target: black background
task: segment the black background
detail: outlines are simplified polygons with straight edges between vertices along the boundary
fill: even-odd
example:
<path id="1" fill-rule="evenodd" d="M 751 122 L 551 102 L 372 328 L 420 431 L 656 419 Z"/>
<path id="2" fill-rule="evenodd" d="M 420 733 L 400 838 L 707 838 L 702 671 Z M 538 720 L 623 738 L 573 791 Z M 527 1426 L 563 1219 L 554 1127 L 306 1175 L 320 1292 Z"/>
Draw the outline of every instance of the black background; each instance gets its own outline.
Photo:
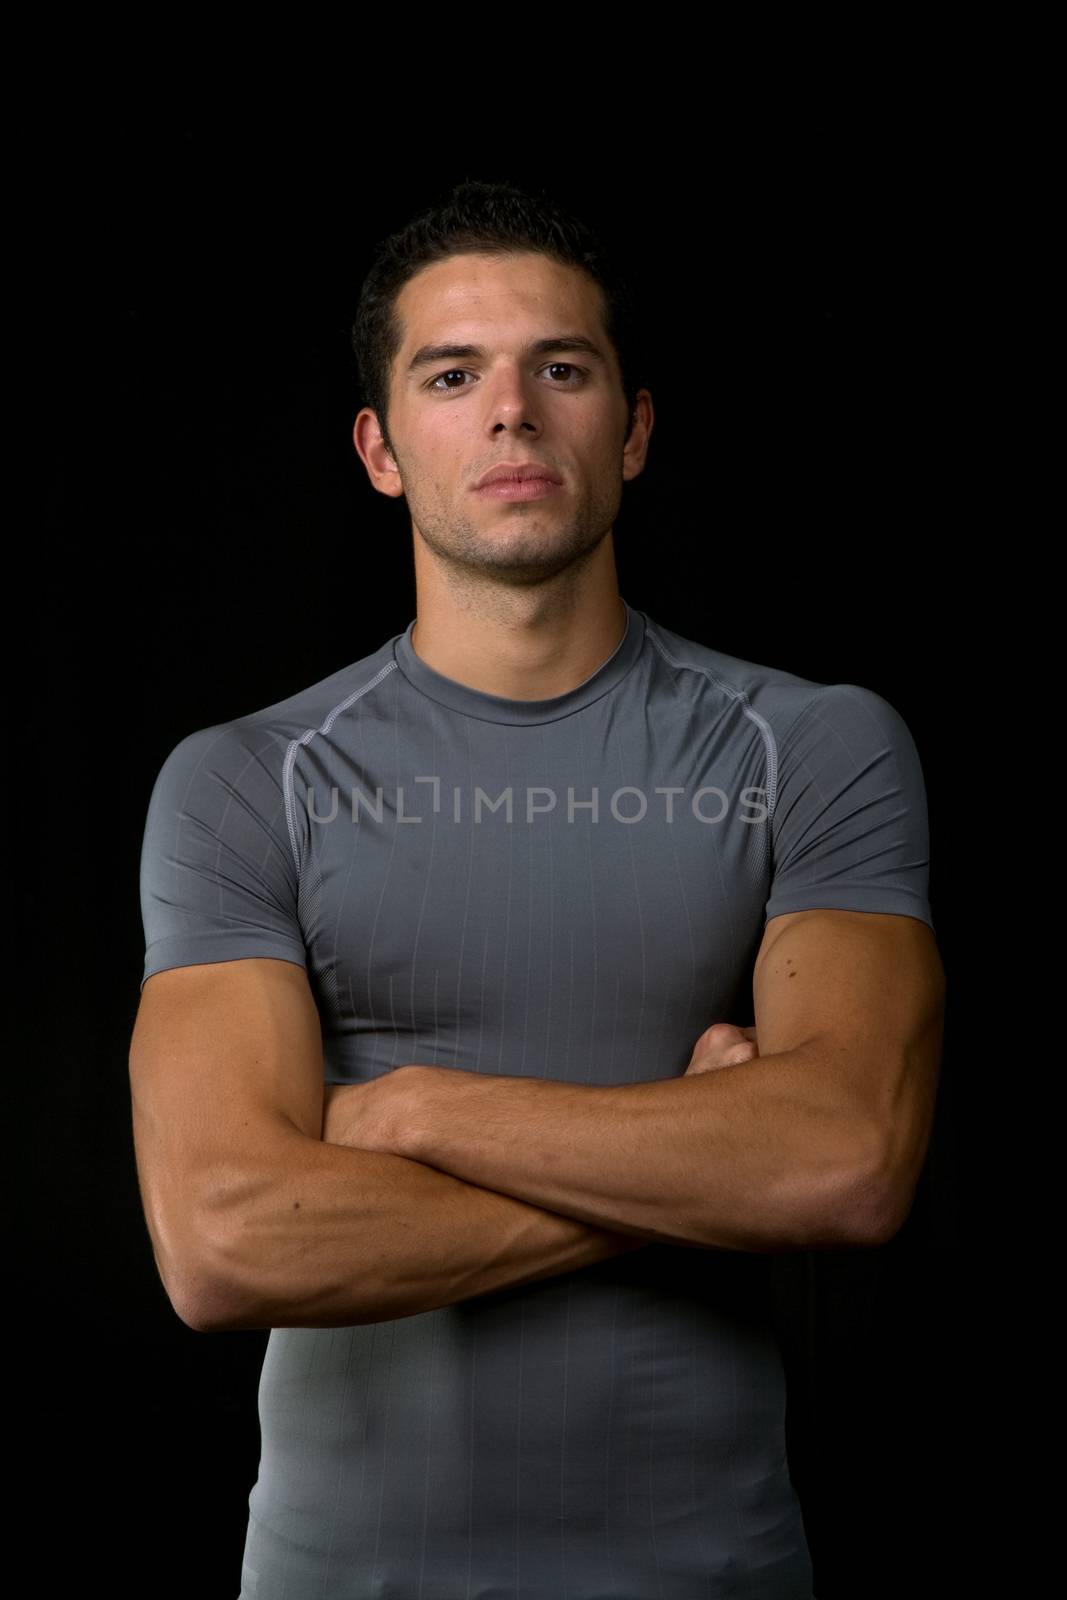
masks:
<path id="1" fill-rule="evenodd" d="M 913 1212 L 898 1237 L 878 1250 L 780 1257 L 777 1310 L 790 1379 L 789 1444 L 822 1599 L 951 1593 L 965 1570 L 961 1546 L 972 1463 L 963 1287 L 969 1245 L 967 1011 L 959 889 L 972 839 L 950 807 L 968 673 L 945 645 L 959 606 L 951 548 L 959 500 L 950 462 L 963 376 L 953 204 L 936 157 L 872 135 L 799 148 L 786 136 L 765 150 L 739 139 L 720 160 L 692 160 L 692 140 L 665 140 L 633 161 L 613 142 L 524 156 L 522 139 L 410 162 L 353 160 L 345 121 L 311 128 L 204 111 L 192 101 L 180 110 L 57 133 L 33 257 L 38 359 L 29 395 L 42 514 L 27 552 L 33 606 L 15 705 L 17 772 L 36 800 L 15 854 L 23 1031 L 20 1149 L 34 1201 L 11 1264 L 38 1373 L 15 1398 L 28 1417 L 23 1474 L 34 1516 L 51 1508 L 34 1539 L 46 1572 L 104 1576 L 110 1593 L 234 1600 L 257 1450 L 256 1388 L 267 1332 L 199 1335 L 179 1322 L 158 1281 L 137 1193 L 126 1062 L 142 967 L 137 865 L 148 795 L 163 758 L 186 733 L 274 702 L 374 650 L 415 616 L 410 532 L 400 507 L 373 492 L 350 438 L 359 398 L 347 334 L 371 247 L 447 183 L 468 176 L 541 183 L 623 244 L 652 320 L 655 427 L 647 471 L 627 488 L 614 539 L 622 595 L 681 635 L 824 682 L 854 682 L 882 693 L 907 720 L 924 762 L 932 829 L 931 900 L 950 991 L 938 1123 Z"/>

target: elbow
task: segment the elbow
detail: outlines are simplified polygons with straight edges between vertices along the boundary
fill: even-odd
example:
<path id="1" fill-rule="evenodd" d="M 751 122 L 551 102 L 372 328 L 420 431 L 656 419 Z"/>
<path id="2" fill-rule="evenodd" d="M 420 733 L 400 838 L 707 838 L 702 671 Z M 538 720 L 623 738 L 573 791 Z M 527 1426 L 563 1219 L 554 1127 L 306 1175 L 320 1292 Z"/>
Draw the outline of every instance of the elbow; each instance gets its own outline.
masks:
<path id="1" fill-rule="evenodd" d="M 888 1193 L 886 1184 L 877 1176 L 865 1173 L 858 1176 L 825 1212 L 820 1222 L 812 1248 L 870 1248 L 885 1244 L 899 1231 L 910 1209 L 910 1199 L 903 1205 Z"/>
<path id="2" fill-rule="evenodd" d="M 915 1195 L 914 1187 L 906 1188 L 898 1186 L 895 1190 L 883 1184 L 878 1191 L 876 1205 L 872 1199 L 864 1237 L 861 1242 L 871 1245 L 884 1245 L 891 1241 L 900 1231 L 911 1212 Z"/>
<path id="3" fill-rule="evenodd" d="M 200 1303 L 192 1299 L 180 1298 L 169 1294 L 171 1306 L 182 1323 L 190 1330 L 199 1333 L 223 1331 L 224 1325 L 210 1316 L 205 1315 L 201 1309 Z"/>
<path id="4" fill-rule="evenodd" d="M 910 1199 L 903 1209 L 894 1200 L 881 1163 L 865 1163 L 854 1167 L 848 1176 L 823 1186 L 821 1202 L 813 1205 L 809 1214 L 809 1233 L 803 1247 L 818 1250 L 869 1248 L 888 1242 L 900 1228 L 910 1208 Z"/>
<path id="5" fill-rule="evenodd" d="M 232 1252 L 213 1245 L 204 1229 L 187 1229 L 181 1250 L 173 1251 L 165 1261 L 156 1253 L 157 1264 L 165 1292 L 173 1310 L 186 1327 L 196 1332 L 222 1332 L 252 1325 L 246 1320 L 249 1308 L 247 1290 L 243 1302 Z"/>
<path id="6" fill-rule="evenodd" d="M 762 1235 L 776 1251 L 807 1250 L 845 1250 L 873 1247 L 887 1243 L 900 1230 L 911 1209 L 914 1190 L 894 1175 L 881 1138 L 869 1136 L 869 1130 L 860 1141 L 853 1136 L 846 1149 L 839 1148 L 816 1166 L 790 1172 L 782 1181 Z"/>
<path id="7" fill-rule="evenodd" d="M 199 1264 L 187 1264 L 180 1271 L 174 1269 L 161 1275 L 165 1292 L 172 1308 L 180 1320 L 193 1332 L 212 1332 L 231 1331 L 236 1325 L 235 1297 L 230 1286 L 218 1274 L 212 1275 Z"/>
<path id="8" fill-rule="evenodd" d="M 205 1333 L 232 1331 L 238 1326 L 246 1325 L 238 1322 L 232 1299 L 219 1285 L 200 1282 L 179 1293 L 168 1292 L 171 1305 L 182 1322 L 194 1332 Z"/>
<path id="9" fill-rule="evenodd" d="M 877 1160 L 870 1163 L 855 1177 L 845 1201 L 853 1219 L 853 1243 L 874 1246 L 887 1244 L 900 1232 L 912 1210 L 928 1144 L 928 1131 L 921 1129 L 906 1140 L 890 1136 L 883 1139 Z"/>

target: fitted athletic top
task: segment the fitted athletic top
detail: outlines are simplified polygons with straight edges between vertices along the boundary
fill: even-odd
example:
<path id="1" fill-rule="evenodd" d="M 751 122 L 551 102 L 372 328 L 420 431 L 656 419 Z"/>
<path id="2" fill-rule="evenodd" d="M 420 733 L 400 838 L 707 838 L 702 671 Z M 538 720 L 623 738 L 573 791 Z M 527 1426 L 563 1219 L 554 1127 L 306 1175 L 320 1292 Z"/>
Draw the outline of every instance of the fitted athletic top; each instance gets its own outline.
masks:
<path id="1" fill-rule="evenodd" d="M 327 1083 L 360 1083 L 408 1062 L 607 1086 L 682 1075 L 698 1035 L 714 1021 L 752 1022 L 752 968 L 768 918 L 816 906 L 911 916 L 929 924 L 927 808 L 919 757 L 903 718 L 877 692 L 850 684 L 824 685 L 681 638 L 626 603 L 625 637 L 579 686 L 546 700 L 514 700 L 476 690 L 430 669 L 411 644 L 414 622 L 376 651 L 276 705 L 185 736 L 163 763 L 148 808 L 141 867 L 146 977 L 171 967 L 267 955 L 305 966 L 321 1017 Z M 260 1382 L 261 1461 L 250 1499 L 240 1600 L 490 1600 L 811 1599 L 811 1562 L 785 1450 L 785 1376 L 771 1321 L 769 1254 L 654 1243 L 573 1271 L 403 1318 L 348 1328 L 275 1328 L 270 1334 Z"/>

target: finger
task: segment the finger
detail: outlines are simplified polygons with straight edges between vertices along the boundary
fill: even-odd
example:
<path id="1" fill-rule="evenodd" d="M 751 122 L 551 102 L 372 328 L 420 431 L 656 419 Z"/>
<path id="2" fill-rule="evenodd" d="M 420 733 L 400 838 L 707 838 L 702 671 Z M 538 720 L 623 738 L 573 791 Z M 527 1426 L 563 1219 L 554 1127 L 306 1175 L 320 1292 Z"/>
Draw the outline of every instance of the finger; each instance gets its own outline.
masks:
<path id="1" fill-rule="evenodd" d="M 725 1067 L 744 1063 L 757 1057 L 758 1051 L 754 1044 L 744 1041 L 729 1047 L 696 1055 L 686 1069 L 688 1074 L 693 1074 L 718 1070 Z"/>
<path id="2" fill-rule="evenodd" d="M 735 1025 L 724 1021 L 720 1021 L 709 1026 L 698 1038 L 694 1047 L 694 1051 L 700 1051 L 708 1049 L 722 1049 L 727 1042 L 731 1044 L 736 1041 L 734 1036 L 740 1036 L 744 1031 Z"/>

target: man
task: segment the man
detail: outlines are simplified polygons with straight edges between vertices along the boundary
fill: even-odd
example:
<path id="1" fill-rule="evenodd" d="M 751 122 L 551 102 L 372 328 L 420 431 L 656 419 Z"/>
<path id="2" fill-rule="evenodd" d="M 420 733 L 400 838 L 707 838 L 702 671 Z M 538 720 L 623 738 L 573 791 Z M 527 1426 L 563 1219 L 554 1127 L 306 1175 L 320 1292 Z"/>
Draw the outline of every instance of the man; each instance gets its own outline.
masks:
<path id="1" fill-rule="evenodd" d="M 368 402 L 355 420 L 354 444 L 376 490 L 407 502 L 414 544 L 417 618 L 373 653 L 277 705 L 187 736 L 168 756 L 151 795 L 141 864 L 146 968 L 130 1063 L 141 1196 L 161 1277 L 178 1315 L 195 1329 L 271 1328 L 260 1388 L 262 1458 L 250 1502 L 241 1597 L 523 1597 L 527 1600 L 751 1596 L 810 1600 L 813 1571 L 784 1447 L 784 1374 L 770 1321 L 766 1274 L 774 1251 L 874 1244 L 892 1236 L 908 1212 L 930 1132 L 945 985 L 928 902 L 926 801 L 916 747 L 893 706 L 864 687 L 819 684 L 684 640 L 619 595 L 611 536 L 624 485 L 644 468 L 654 418 L 649 390 L 636 388 L 625 294 L 589 232 L 544 199 L 472 182 L 385 244 L 364 286 L 355 338 Z"/>

